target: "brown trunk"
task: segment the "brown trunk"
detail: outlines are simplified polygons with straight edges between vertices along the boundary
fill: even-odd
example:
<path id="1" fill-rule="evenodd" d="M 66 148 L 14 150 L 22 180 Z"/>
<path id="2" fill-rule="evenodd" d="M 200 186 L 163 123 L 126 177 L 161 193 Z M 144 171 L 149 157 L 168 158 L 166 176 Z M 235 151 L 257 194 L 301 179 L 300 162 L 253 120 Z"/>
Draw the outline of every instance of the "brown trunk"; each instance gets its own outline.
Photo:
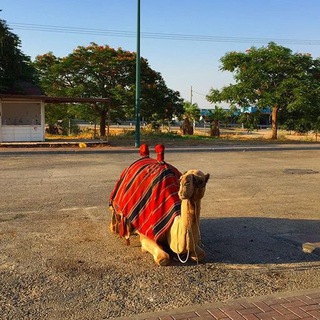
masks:
<path id="1" fill-rule="evenodd" d="M 94 104 L 93 102 L 92 107 L 94 111 L 95 116 L 94 117 L 94 139 L 98 138 L 97 137 L 97 116 L 96 118 L 97 111 L 97 107 L 95 102 Z"/>
<path id="2" fill-rule="evenodd" d="M 277 117 L 279 108 L 278 105 L 275 105 L 272 109 L 272 139 L 276 140 L 277 138 Z"/>
<path id="3" fill-rule="evenodd" d="M 216 137 L 220 137 L 219 121 L 218 120 L 214 120 L 213 123 L 213 128 L 211 130 L 210 135 Z"/>
<path id="4" fill-rule="evenodd" d="M 182 125 L 182 134 L 185 135 L 193 135 L 193 125 L 189 118 L 185 118 Z"/>
<path id="5" fill-rule="evenodd" d="M 193 125 L 191 122 L 190 125 L 188 128 L 188 135 L 193 135 L 194 132 Z"/>
<path id="6" fill-rule="evenodd" d="M 106 128 L 106 111 L 102 111 L 100 115 L 100 135 L 101 137 L 105 137 L 106 133 L 105 126 Z"/>
<path id="7" fill-rule="evenodd" d="M 109 142 L 110 128 L 110 121 L 111 123 L 110 114 L 110 108 L 108 108 L 107 115 L 108 116 L 107 119 L 108 117 L 107 122 L 107 140 L 105 141 Z"/>

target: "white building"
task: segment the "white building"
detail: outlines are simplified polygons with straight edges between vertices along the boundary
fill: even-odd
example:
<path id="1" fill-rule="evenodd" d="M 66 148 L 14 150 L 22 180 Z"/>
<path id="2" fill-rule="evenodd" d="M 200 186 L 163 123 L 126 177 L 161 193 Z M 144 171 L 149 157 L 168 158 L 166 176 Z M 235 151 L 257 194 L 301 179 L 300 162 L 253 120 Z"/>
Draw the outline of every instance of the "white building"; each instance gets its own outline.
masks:
<path id="1" fill-rule="evenodd" d="M 45 103 L 89 103 L 91 104 L 100 103 L 109 104 L 109 98 L 83 98 L 61 97 L 49 97 L 38 93 L 42 93 L 39 89 L 32 85 L 29 85 L 23 94 L 0 94 L 0 142 L 16 142 L 45 141 Z"/>
<path id="2" fill-rule="evenodd" d="M 0 142 L 34 141 L 44 141 L 45 137 L 45 112 L 44 106 L 45 96 L 35 96 L 13 95 L 0 95 Z"/>

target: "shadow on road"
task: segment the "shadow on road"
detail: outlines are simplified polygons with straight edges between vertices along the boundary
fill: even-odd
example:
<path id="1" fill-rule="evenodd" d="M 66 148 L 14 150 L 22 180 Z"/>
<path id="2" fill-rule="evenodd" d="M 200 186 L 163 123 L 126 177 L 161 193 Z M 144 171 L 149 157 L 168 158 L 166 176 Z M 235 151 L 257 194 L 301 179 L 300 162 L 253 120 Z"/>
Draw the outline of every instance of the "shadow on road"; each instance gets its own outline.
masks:
<path id="1" fill-rule="evenodd" d="M 320 255 L 318 249 L 309 254 L 302 251 L 302 244 L 308 242 L 320 242 L 320 220 L 299 220 L 243 217 L 245 218 L 227 218 L 209 219 L 205 218 L 201 220 L 201 227 L 202 241 L 204 244 L 208 262 L 236 264 L 267 264 L 296 263 L 316 261 L 320 261 Z"/>

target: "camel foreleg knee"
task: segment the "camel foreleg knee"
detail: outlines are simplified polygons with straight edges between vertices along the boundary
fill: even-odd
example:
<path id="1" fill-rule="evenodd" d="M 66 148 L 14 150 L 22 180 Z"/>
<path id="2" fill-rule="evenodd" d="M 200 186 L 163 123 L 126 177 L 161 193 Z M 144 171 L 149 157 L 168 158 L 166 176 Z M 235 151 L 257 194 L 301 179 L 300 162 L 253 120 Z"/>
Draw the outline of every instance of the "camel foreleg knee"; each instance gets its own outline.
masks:
<path id="1" fill-rule="evenodd" d="M 159 244 L 143 235 L 140 235 L 141 248 L 142 252 L 148 252 L 153 256 L 154 260 L 158 265 L 163 266 L 168 265 L 170 261 L 170 257 L 168 253 L 165 252 Z"/>

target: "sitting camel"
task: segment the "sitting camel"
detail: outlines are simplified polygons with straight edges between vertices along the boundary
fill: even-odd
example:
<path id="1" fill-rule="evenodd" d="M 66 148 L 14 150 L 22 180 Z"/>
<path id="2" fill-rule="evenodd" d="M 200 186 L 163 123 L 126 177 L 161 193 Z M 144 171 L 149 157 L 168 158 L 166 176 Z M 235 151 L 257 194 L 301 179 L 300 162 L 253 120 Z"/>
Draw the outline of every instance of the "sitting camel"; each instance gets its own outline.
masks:
<path id="1" fill-rule="evenodd" d="M 205 251 L 201 248 L 200 229 L 200 217 L 201 203 L 209 176 L 198 170 L 190 170 L 182 174 L 173 166 L 164 162 L 164 145 L 156 145 L 157 160 L 149 158 L 149 150 L 147 145 L 141 145 L 140 150 L 141 158 L 123 171 L 110 197 L 110 209 L 112 213 L 112 220 L 110 226 L 111 231 L 127 239 L 128 244 L 131 231 L 136 231 L 140 236 L 140 240 L 143 252 L 148 252 L 152 254 L 156 263 L 161 266 L 168 265 L 170 261 L 170 254 L 164 249 L 168 247 L 177 254 L 181 262 L 185 262 L 189 259 L 198 262 L 205 261 Z M 186 254 L 186 260 L 181 261 L 180 254 Z"/>

